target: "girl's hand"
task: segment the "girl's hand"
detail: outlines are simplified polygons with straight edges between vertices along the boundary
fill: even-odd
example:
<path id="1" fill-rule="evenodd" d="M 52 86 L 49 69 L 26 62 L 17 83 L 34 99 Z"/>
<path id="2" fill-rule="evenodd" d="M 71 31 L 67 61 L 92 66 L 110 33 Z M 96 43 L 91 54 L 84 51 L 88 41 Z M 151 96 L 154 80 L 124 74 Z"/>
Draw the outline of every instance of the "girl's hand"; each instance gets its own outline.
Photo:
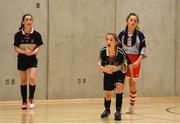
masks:
<path id="1" fill-rule="evenodd" d="M 113 69 L 112 68 L 107 66 L 103 66 L 99 64 L 99 67 L 101 71 L 108 74 L 112 74 L 113 73 Z"/>
<path id="2" fill-rule="evenodd" d="M 113 73 L 113 70 L 108 68 L 106 68 L 105 71 L 106 73 L 111 74 Z"/>
<path id="3" fill-rule="evenodd" d="M 33 55 L 33 51 L 28 49 L 26 49 L 25 52 L 26 55 L 29 56 Z"/>
<path id="4" fill-rule="evenodd" d="M 139 66 L 139 62 L 137 61 L 136 60 L 133 64 L 133 68 L 137 68 Z"/>

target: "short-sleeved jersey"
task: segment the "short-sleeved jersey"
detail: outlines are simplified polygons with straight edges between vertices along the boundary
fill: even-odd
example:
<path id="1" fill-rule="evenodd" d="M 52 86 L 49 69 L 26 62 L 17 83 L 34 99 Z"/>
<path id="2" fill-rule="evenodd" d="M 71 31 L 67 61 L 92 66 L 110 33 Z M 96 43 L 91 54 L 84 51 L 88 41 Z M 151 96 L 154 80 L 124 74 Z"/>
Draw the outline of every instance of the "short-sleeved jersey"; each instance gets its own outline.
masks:
<path id="1" fill-rule="evenodd" d="M 119 66 L 120 65 L 125 62 L 128 64 L 132 64 L 131 63 L 127 55 L 123 49 L 119 47 L 117 47 L 116 52 L 116 56 L 112 58 L 109 57 L 108 52 L 108 47 L 103 47 L 100 51 L 100 62 L 102 66 L 111 65 Z"/>
<path id="2" fill-rule="evenodd" d="M 34 50 L 39 46 L 43 44 L 42 38 L 40 33 L 32 29 L 30 33 L 31 34 L 27 34 L 22 30 L 19 31 L 15 34 L 14 39 L 14 46 L 18 47 L 19 48 L 24 50 L 29 49 L 33 51 Z M 22 54 L 19 54 L 20 57 Z"/>
<path id="3" fill-rule="evenodd" d="M 127 54 L 142 55 L 144 55 L 146 58 L 146 47 L 145 38 L 144 34 L 140 31 L 136 29 L 135 30 L 133 35 L 132 36 L 128 36 L 127 27 L 126 28 L 126 29 L 120 32 L 118 38 L 119 36 L 119 39 L 121 43 L 120 43 Z"/>

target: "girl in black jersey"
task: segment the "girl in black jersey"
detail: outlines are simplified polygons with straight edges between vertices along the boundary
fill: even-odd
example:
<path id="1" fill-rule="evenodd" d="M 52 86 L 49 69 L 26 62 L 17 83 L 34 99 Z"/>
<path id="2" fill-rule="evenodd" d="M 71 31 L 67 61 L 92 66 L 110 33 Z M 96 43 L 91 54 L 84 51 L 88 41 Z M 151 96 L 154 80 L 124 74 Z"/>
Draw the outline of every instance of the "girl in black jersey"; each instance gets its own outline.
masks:
<path id="1" fill-rule="evenodd" d="M 27 109 L 27 82 L 29 78 L 29 108 L 34 108 L 34 102 L 33 102 L 36 84 L 36 75 L 37 61 L 38 63 L 36 56 L 38 55 L 40 48 L 40 47 L 43 43 L 42 41 L 41 34 L 33 29 L 32 25 L 33 23 L 33 18 L 31 14 L 25 14 L 22 18 L 21 27 L 20 25 L 19 31 L 15 34 L 14 38 L 14 42 L 15 50 L 17 54 L 17 68 L 19 71 L 20 78 L 21 82 L 21 87 L 20 85 L 21 90 L 22 102 L 22 109 Z"/>
<path id="2" fill-rule="evenodd" d="M 121 112 L 123 93 L 123 88 L 126 71 L 126 70 L 128 66 L 132 73 L 132 68 L 130 64 L 131 64 L 124 50 L 119 47 L 118 48 L 118 43 L 119 43 L 117 35 L 114 33 L 107 33 L 105 37 L 106 46 L 101 49 L 100 52 L 100 59 L 99 66 L 100 70 L 104 73 L 104 91 L 105 89 L 104 104 L 105 109 L 104 111 L 101 115 L 101 118 L 107 118 L 110 113 L 110 108 L 112 95 L 112 91 L 116 88 L 115 92 L 116 94 L 116 111 L 114 116 L 115 116 L 114 120 L 121 120 Z M 133 79 L 133 75 L 131 78 Z"/>

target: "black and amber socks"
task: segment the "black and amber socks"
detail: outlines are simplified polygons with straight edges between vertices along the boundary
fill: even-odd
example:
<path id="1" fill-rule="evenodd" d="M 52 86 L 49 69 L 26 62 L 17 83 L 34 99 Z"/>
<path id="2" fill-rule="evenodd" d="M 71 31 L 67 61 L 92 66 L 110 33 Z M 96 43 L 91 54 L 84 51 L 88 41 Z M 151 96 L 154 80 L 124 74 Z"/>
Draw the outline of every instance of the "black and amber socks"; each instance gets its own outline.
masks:
<path id="1" fill-rule="evenodd" d="M 21 85 L 20 87 L 21 91 L 22 101 L 23 103 L 27 103 L 27 85 Z"/>
<path id="2" fill-rule="evenodd" d="M 123 96 L 122 95 L 124 94 L 120 93 L 117 93 L 116 96 L 116 111 L 117 111 L 121 112 L 122 104 L 122 100 Z"/>
<path id="3" fill-rule="evenodd" d="M 36 85 L 29 85 L 29 99 L 33 99 L 34 97 L 34 96 Z"/>

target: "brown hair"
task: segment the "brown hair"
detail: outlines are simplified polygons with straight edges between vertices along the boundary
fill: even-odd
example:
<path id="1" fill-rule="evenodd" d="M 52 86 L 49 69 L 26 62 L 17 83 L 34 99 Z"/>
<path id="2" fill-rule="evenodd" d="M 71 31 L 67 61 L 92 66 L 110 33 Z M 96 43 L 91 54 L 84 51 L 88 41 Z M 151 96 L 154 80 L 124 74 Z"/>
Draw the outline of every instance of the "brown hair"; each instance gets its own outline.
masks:
<path id="1" fill-rule="evenodd" d="M 126 20 L 127 22 L 131 15 L 132 16 L 136 16 L 137 18 L 137 23 L 139 23 L 139 16 L 135 13 L 131 12 L 127 17 Z"/>
<path id="2" fill-rule="evenodd" d="M 116 42 L 117 42 L 117 46 L 118 46 L 120 42 L 119 43 L 119 39 L 116 33 L 109 32 L 107 33 L 106 33 L 105 37 L 106 39 L 107 35 L 109 35 L 113 36 Z"/>
<path id="3" fill-rule="evenodd" d="M 126 19 L 126 23 L 130 17 L 131 16 L 135 16 L 137 19 L 137 23 L 139 23 L 139 16 L 135 13 L 131 12 L 131 14 L 130 12 Z M 136 28 L 139 29 L 139 26 L 137 24 Z"/>
<path id="4" fill-rule="evenodd" d="M 24 14 L 22 18 L 21 25 L 19 28 L 19 30 L 22 30 L 24 27 L 23 22 L 26 16 L 31 16 L 32 20 L 33 18 L 34 17 L 30 14 Z"/>

